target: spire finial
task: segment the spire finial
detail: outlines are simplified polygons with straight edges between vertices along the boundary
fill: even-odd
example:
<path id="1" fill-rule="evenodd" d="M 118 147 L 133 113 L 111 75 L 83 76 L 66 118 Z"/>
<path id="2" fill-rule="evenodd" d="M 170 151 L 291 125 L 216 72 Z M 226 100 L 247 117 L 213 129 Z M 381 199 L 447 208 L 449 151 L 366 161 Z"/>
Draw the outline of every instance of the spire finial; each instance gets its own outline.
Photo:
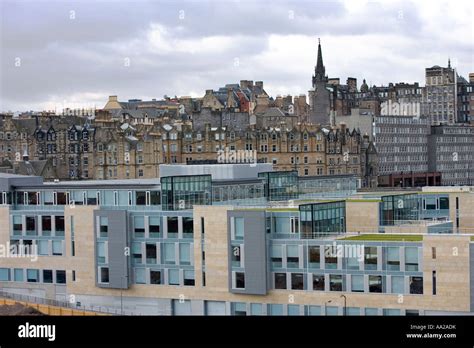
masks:
<path id="1" fill-rule="evenodd" d="M 320 44 L 320 38 L 318 38 L 318 44 Z"/>

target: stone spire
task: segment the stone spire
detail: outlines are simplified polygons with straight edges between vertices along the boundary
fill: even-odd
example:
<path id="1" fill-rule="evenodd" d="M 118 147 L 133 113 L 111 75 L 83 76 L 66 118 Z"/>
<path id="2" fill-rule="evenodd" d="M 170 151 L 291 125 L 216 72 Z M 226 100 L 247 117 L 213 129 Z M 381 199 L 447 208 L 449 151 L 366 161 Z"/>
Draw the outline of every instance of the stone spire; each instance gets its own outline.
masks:
<path id="1" fill-rule="evenodd" d="M 317 63 L 315 69 L 315 74 L 313 77 L 313 86 L 314 88 L 316 82 L 326 81 L 325 70 L 324 64 L 323 63 L 322 52 L 320 40 L 318 37 L 318 46 Z"/>

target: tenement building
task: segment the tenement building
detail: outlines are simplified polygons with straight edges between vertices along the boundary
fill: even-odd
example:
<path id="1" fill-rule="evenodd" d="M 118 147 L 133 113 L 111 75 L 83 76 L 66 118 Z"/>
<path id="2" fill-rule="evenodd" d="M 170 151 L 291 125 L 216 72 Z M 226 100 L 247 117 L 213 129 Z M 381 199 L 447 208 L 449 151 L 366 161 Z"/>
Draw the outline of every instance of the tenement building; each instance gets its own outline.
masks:
<path id="1" fill-rule="evenodd" d="M 0 289 L 4 295 L 19 294 L 64 301 L 77 308 L 126 314 L 184 315 L 394 315 L 473 314 L 474 271 L 468 265 L 474 263 L 474 247 L 472 239 L 474 192 L 470 187 L 433 187 L 417 192 L 376 192 L 356 193 L 357 179 L 352 174 L 325 176 L 299 176 L 296 171 L 272 171 L 271 164 L 179 165 L 162 165 L 158 179 L 103 180 L 99 181 L 43 182 L 41 177 L 0 174 L 0 244 L 11 250 L 33 251 L 6 255 L 0 263 Z"/>

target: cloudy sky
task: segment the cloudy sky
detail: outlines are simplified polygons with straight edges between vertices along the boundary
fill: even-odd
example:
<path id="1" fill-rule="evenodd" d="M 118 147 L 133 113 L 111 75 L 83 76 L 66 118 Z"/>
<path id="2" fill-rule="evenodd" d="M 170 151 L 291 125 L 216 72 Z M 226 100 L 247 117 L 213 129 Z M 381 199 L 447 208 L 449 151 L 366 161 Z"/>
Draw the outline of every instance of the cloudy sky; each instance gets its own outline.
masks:
<path id="1" fill-rule="evenodd" d="M 235 83 L 243 79 L 264 81 L 264 87 L 270 95 L 307 93 L 316 61 L 317 37 L 321 39 L 327 75 L 345 80 L 348 76 L 357 77 L 359 85 L 364 77 L 369 84 L 385 85 L 391 82 L 424 82 L 424 68 L 435 65 L 445 66 L 449 57 L 459 73 L 465 77 L 474 70 L 474 6 L 472 1 L 389 1 L 348 0 L 344 1 L 310 1 L 190 0 L 184 1 L 162 0 L 138 1 L 0 0 L 0 111 L 37 110 L 71 107 L 103 107 L 109 95 L 118 95 L 120 101 L 134 98 L 147 99 L 178 95 L 203 96 L 206 89 L 215 89 L 227 83 Z"/>

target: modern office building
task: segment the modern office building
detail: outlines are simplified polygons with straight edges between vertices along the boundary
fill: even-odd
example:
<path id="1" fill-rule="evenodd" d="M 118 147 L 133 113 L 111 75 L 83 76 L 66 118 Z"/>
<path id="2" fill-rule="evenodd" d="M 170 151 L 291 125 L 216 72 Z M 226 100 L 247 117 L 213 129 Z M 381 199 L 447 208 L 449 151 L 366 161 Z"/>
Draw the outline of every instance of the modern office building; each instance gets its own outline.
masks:
<path id="1" fill-rule="evenodd" d="M 224 164 L 208 166 L 167 166 L 161 169 L 162 177 L 154 179 L 90 181 L 47 183 L 41 177 L 0 174 L 0 245 L 37 248 L 37 258 L 6 255 L 0 259 L 0 291 L 72 302 L 80 308 L 101 307 L 128 314 L 182 315 L 400 315 L 471 314 L 474 309 L 474 267 L 474 245 L 472 241 L 474 190 L 467 187 L 430 188 L 417 192 L 357 192 L 357 179 L 353 175 L 300 177 L 294 171 L 272 172 L 268 164 Z"/>

